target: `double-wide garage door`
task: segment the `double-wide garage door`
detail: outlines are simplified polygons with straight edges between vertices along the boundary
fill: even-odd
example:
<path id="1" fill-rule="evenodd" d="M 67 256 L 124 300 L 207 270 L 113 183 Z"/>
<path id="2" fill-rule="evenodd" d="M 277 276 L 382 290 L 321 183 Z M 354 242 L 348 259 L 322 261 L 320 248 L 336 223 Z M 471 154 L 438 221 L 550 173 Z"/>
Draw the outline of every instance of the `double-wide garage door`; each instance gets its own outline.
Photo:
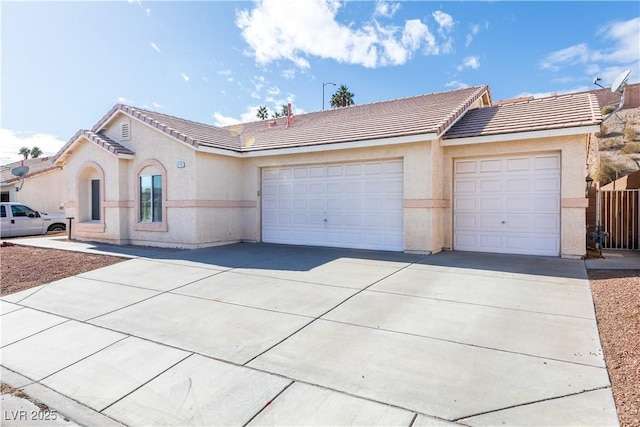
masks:
<path id="1" fill-rule="evenodd" d="M 454 250 L 506 253 L 558 256 L 560 249 L 560 155 L 552 153 L 532 155 L 477 159 L 462 159 L 454 161 Z"/>
<path id="2" fill-rule="evenodd" d="M 262 172 L 262 238 L 263 242 L 398 251 L 403 251 L 403 160 L 365 162 L 264 168 Z"/>

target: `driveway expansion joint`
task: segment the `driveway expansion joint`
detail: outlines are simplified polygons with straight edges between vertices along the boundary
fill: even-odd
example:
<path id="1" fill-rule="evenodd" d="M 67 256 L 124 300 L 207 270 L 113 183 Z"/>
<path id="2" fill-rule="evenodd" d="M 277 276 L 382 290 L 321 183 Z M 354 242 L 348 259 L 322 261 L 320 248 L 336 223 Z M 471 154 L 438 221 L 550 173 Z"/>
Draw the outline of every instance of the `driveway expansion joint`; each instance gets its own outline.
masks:
<path id="1" fill-rule="evenodd" d="M 574 396 L 579 396 L 579 395 L 600 390 L 611 390 L 611 386 L 604 386 L 591 389 L 588 389 L 573 393 L 569 393 L 564 395 L 551 397 L 523 403 L 519 404 L 512 405 L 500 408 L 464 416 L 453 419 L 452 421 L 456 422 L 475 417 L 507 410 L 511 409 L 540 403 L 545 402 L 552 401 Z"/>

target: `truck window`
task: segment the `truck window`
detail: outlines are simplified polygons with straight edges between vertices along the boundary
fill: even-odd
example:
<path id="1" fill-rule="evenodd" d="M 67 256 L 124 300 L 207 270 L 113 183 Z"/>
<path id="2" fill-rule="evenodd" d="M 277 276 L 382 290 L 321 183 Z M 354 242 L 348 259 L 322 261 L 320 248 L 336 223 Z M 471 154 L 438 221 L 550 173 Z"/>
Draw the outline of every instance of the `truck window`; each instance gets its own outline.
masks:
<path id="1" fill-rule="evenodd" d="M 6 210 L 4 205 L 0 206 L 0 217 L 4 218 L 5 216 L 6 218 Z"/>
<path id="2" fill-rule="evenodd" d="M 36 211 L 35 211 L 28 207 L 23 205 L 11 205 L 11 208 L 13 217 L 39 217 L 39 216 Z"/>

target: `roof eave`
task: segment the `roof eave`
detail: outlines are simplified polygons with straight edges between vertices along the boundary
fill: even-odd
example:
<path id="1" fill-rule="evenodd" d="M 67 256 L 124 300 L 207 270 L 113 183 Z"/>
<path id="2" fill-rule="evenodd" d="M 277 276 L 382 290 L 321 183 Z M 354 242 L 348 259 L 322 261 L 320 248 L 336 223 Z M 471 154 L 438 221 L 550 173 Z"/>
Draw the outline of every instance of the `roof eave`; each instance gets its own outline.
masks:
<path id="1" fill-rule="evenodd" d="M 511 132 L 507 133 L 453 138 L 447 139 L 441 139 L 440 146 L 450 146 L 467 145 L 522 140 L 544 138 L 589 134 L 600 131 L 600 124 L 591 124 L 591 125 L 572 127 L 519 132 Z"/>
<path id="2" fill-rule="evenodd" d="M 421 134 L 384 138 L 346 142 L 317 144 L 304 146 L 259 149 L 240 153 L 240 157 L 260 157 L 289 154 L 310 153 L 314 152 L 352 149 L 413 143 L 437 140 L 438 136 L 435 132 Z"/>

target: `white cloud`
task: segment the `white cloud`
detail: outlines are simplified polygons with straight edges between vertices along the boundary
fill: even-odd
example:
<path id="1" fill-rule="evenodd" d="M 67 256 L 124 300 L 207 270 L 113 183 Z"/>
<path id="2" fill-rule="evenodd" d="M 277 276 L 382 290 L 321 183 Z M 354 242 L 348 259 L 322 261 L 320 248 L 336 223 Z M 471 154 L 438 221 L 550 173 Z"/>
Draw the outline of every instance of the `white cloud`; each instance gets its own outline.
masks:
<path id="1" fill-rule="evenodd" d="M 236 25 L 240 28 L 241 33 L 257 63 L 264 64 L 280 60 L 288 60 L 301 69 L 310 68 L 309 57 L 332 59 L 339 62 L 360 65 L 370 68 L 388 65 L 400 65 L 406 62 L 413 54 L 423 48 L 422 54 L 436 54 L 452 50 L 449 35 L 454 23 L 450 15 L 439 11 L 433 14 L 443 35 L 447 35 L 442 47 L 438 47 L 433 36 L 425 23 L 417 19 L 405 21 L 404 26 L 390 25 L 382 25 L 376 21 L 365 23 L 359 27 L 352 25 L 343 25 L 336 20 L 337 13 L 342 4 L 336 0 L 301 0 L 290 2 L 275 0 L 256 1 L 252 10 L 239 10 L 236 14 Z"/>
<path id="2" fill-rule="evenodd" d="M 457 66 L 457 71 L 461 71 L 466 68 L 477 69 L 480 67 L 480 62 L 478 57 L 476 56 L 470 56 L 465 58 L 464 58 L 463 62 L 461 65 Z"/>
<path id="3" fill-rule="evenodd" d="M 611 48 L 598 52 L 598 59 L 607 62 L 612 62 L 624 64 L 637 64 L 640 60 L 640 17 L 626 21 L 613 23 L 600 29 L 597 33 L 603 34 L 606 39 L 612 40 L 614 44 Z"/>
<path id="4" fill-rule="evenodd" d="M 25 146 L 29 148 L 38 147 L 43 151 L 42 157 L 55 155 L 67 141 L 63 141 L 52 135 L 40 133 L 26 132 L 15 132 L 11 130 L 0 128 L 0 140 L 3 142 L 0 145 L 0 164 L 4 164 L 22 160 L 23 156 L 17 153 L 20 149 Z"/>
<path id="5" fill-rule="evenodd" d="M 584 74 L 592 75 L 604 69 L 607 75 L 600 75 L 605 81 L 605 77 L 615 78 L 616 74 L 627 68 L 637 69 L 637 65 L 640 60 L 640 16 L 626 21 L 616 22 L 605 25 L 597 31 L 597 35 L 612 44 L 608 47 L 603 49 L 591 49 L 587 43 L 577 44 L 552 52 L 544 57 L 540 62 L 540 68 L 556 72 L 564 68 L 577 65 L 584 67 Z"/>
<path id="6" fill-rule="evenodd" d="M 130 104 L 128 105 L 134 104 L 134 101 L 131 100 L 125 97 L 118 97 L 117 99 L 116 97 L 116 102 L 122 104 Z"/>
<path id="7" fill-rule="evenodd" d="M 218 71 L 218 73 L 219 75 L 228 76 L 232 75 L 232 71 L 229 69 L 224 70 Z"/>
<path id="8" fill-rule="evenodd" d="M 150 42 L 150 45 L 156 52 L 161 53 L 162 53 L 162 52 L 158 46 L 153 42 L 154 41 Z"/>
<path id="9" fill-rule="evenodd" d="M 184 80 L 184 81 L 188 82 L 190 79 L 190 77 L 183 72 L 182 71 L 181 76 Z"/>
<path id="10" fill-rule="evenodd" d="M 391 3 L 384 1 L 377 1 L 375 7 L 374 16 L 380 16 L 390 18 L 394 16 L 396 12 L 400 9 L 401 5 L 400 3 Z"/>
<path id="11" fill-rule="evenodd" d="M 440 31 L 447 33 L 451 32 L 455 26 L 452 16 L 444 12 L 440 11 L 435 11 L 432 15 L 440 27 L 439 30 Z"/>
<path id="12" fill-rule="evenodd" d="M 452 53 L 454 49 L 453 48 L 453 39 L 450 33 L 454 30 L 455 23 L 451 15 L 441 11 L 437 11 L 432 14 L 437 23 L 438 23 L 439 27 L 437 31 L 439 35 L 443 40 L 440 46 L 440 53 L 445 54 Z"/>
<path id="13" fill-rule="evenodd" d="M 470 87 L 470 85 L 460 81 L 454 80 L 445 84 L 445 87 L 449 87 L 455 89 L 462 89 Z"/>
<path id="14" fill-rule="evenodd" d="M 225 116 L 218 112 L 214 112 L 216 113 L 213 113 L 214 125 L 220 127 L 232 125 L 241 123 L 240 120 L 236 119 L 232 117 Z"/>
<path id="15" fill-rule="evenodd" d="M 152 102 L 152 105 L 154 108 L 163 109 L 166 107 L 156 102 Z"/>
<path id="16" fill-rule="evenodd" d="M 480 31 L 482 29 L 488 29 L 489 27 L 489 23 L 485 21 L 483 24 L 471 24 L 469 27 L 469 32 L 466 37 L 466 39 L 465 46 L 469 46 L 475 37 Z"/>
<path id="17" fill-rule="evenodd" d="M 146 8 L 145 11 L 145 12 L 147 16 L 151 16 L 151 10 L 150 8 Z"/>
<path id="18" fill-rule="evenodd" d="M 280 94 L 280 89 L 277 87 L 270 87 L 267 91 L 267 93 L 271 96 L 275 96 Z"/>
<path id="19" fill-rule="evenodd" d="M 550 69 L 553 71 L 557 71 L 564 65 L 573 65 L 579 63 L 586 63 L 590 58 L 592 53 L 589 50 L 587 44 L 582 43 L 558 50 L 546 56 L 540 64 L 542 69 Z"/>
<path id="20" fill-rule="evenodd" d="M 291 69 L 286 69 L 281 72 L 281 76 L 286 79 L 290 79 L 288 80 L 295 78 L 296 73 L 296 69 L 294 68 L 289 68 Z"/>

